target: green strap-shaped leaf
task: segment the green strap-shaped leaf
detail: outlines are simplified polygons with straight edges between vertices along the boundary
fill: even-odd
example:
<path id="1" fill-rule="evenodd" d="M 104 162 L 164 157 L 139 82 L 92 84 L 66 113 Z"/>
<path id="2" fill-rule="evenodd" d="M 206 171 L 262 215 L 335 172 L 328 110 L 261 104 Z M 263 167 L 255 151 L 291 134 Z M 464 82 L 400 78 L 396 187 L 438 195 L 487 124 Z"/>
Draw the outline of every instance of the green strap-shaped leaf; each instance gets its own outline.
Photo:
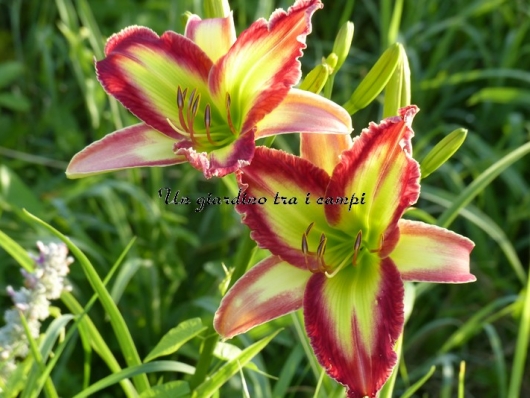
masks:
<path id="1" fill-rule="evenodd" d="M 403 395 L 402 394 L 401 398 L 409 398 L 432 376 L 436 368 L 435 366 L 432 366 L 428 372 L 419 380 L 407 389 Z"/>
<path id="2" fill-rule="evenodd" d="M 213 394 L 225 383 L 263 349 L 278 334 L 279 330 L 278 331 L 246 348 L 239 356 L 228 362 L 224 365 L 208 379 L 198 386 L 193 393 L 192 398 L 205 398 L 209 397 Z"/>
<path id="3" fill-rule="evenodd" d="M 188 341 L 208 328 L 203 326 L 200 318 L 193 318 L 180 323 L 179 325 L 173 328 L 167 333 L 162 338 L 152 351 L 147 356 L 143 362 L 148 362 L 161 356 L 169 355 L 175 352 Z"/>
<path id="4" fill-rule="evenodd" d="M 194 368 L 187 364 L 175 361 L 157 361 L 146 364 L 141 364 L 143 365 L 129 367 L 119 372 L 111 374 L 95 383 L 80 393 L 74 396 L 74 398 L 82 398 L 87 397 L 103 389 L 115 384 L 124 379 L 134 377 L 138 375 L 155 372 L 177 372 L 191 374 L 194 372 Z"/>
<path id="5" fill-rule="evenodd" d="M 17 212 L 19 212 L 24 208 L 40 217 L 44 217 L 46 214 L 40 201 L 33 191 L 18 175 L 5 165 L 0 165 L 0 202 L 4 202 L 12 209 Z M 2 107 L 2 99 L 0 93 L 0 107 Z M 8 101 L 12 101 L 12 99 L 7 99 Z"/>
<path id="6" fill-rule="evenodd" d="M 437 225 L 447 228 L 457 216 L 459 211 L 472 201 L 474 197 L 483 191 L 487 185 L 497 177 L 500 173 L 527 154 L 530 153 L 530 143 L 527 143 L 506 155 L 491 166 L 486 170 L 476 179 L 455 199 L 453 203 L 438 219 Z"/>
<path id="7" fill-rule="evenodd" d="M 150 389 L 145 391 L 141 394 L 139 398 L 170 398 L 189 397 L 191 393 L 188 383 L 184 381 L 173 381 L 160 385 L 156 386 Z"/>
<path id="8" fill-rule="evenodd" d="M 34 262 L 24 248 L 22 247 L 10 237 L 0 230 L 0 246 L 16 260 L 20 265 L 24 269 L 29 272 L 33 272 L 34 266 Z"/>

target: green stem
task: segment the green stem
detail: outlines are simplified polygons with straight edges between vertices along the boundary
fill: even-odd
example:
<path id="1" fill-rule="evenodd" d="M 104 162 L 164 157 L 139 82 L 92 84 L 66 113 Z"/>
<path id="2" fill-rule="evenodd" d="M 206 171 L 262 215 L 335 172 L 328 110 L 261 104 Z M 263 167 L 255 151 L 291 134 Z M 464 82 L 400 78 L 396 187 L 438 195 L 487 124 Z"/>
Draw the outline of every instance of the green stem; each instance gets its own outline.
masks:
<path id="1" fill-rule="evenodd" d="M 241 234 L 240 243 L 236 254 L 234 263 L 234 267 L 228 288 L 231 288 L 237 281 L 246 271 L 249 267 L 249 264 L 252 258 L 253 251 L 256 246 L 254 242 L 250 237 L 250 233 L 246 231 Z"/>
<path id="2" fill-rule="evenodd" d="M 401 359 L 401 355 L 403 339 L 403 333 L 402 333 L 396 343 L 395 347 L 395 351 L 398 357 L 398 361 L 395 366 L 391 375 L 381 390 L 378 398 L 392 398 L 392 395 L 394 388 L 395 383 L 397 376 L 399 366 L 399 362 Z"/>
<path id="3" fill-rule="evenodd" d="M 304 329 L 303 318 L 302 310 L 291 313 L 292 320 L 297 334 L 300 342 L 301 343 L 313 374 L 316 380 L 320 380 L 322 368 L 318 362 L 309 343 L 309 341 Z M 331 390 L 330 379 L 325 377 L 322 382 L 319 388 L 319 392 L 324 392 L 323 396 L 328 396 Z"/>
<path id="4" fill-rule="evenodd" d="M 530 337 L 530 271 L 528 274 L 528 280 L 524 294 L 524 298 L 523 309 L 521 317 L 521 322 L 519 328 L 511 374 L 508 394 L 508 398 L 516 398 L 520 396 L 519 394 L 521 387 Z"/>
<path id="5" fill-rule="evenodd" d="M 219 339 L 219 335 L 214 331 L 212 326 L 210 326 L 207 332 L 208 337 L 203 342 L 199 358 L 194 375 L 190 378 L 190 389 L 193 390 L 197 387 L 202 384 L 208 374 L 209 368 L 213 357 L 213 353 Z"/>

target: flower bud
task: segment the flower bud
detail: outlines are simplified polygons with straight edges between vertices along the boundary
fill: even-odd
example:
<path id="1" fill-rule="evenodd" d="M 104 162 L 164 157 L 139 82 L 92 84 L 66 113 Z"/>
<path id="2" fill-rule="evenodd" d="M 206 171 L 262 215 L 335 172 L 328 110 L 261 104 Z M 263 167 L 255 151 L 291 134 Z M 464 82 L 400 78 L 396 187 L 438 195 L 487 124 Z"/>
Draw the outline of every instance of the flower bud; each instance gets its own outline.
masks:
<path id="1" fill-rule="evenodd" d="M 189 11 L 185 11 L 185 12 L 181 14 L 180 19 L 181 17 L 181 23 L 185 26 L 187 25 L 188 21 L 193 14 Z"/>
<path id="2" fill-rule="evenodd" d="M 325 59 L 323 59 L 323 63 L 327 64 L 330 68 L 331 73 L 333 74 L 337 70 L 338 60 L 338 56 L 333 52 Z"/>
<path id="3" fill-rule="evenodd" d="M 331 73 L 331 68 L 327 63 L 323 63 L 318 65 L 312 70 L 308 73 L 300 85 L 299 88 L 303 90 L 312 92 L 318 95 L 323 88 L 327 80 Z"/>
<path id="4" fill-rule="evenodd" d="M 383 116 L 384 118 L 398 115 L 398 110 L 410 104 L 411 99 L 410 70 L 407 55 L 402 45 L 398 44 L 401 55 L 395 70 L 392 76 L 385 87 Z"/>
<path id="5" fill-rule="evenodd" d="M 459 148 L 463 143 L 467 135 L 467 130 L 463 128 L 460 128 L 455 130 L 448 135 L 435 145 L 435 147 L 428 153 L 420 164 L 421 172 L 421 177 L 425 178 L 437 169 L 449 159 Z"/>
<path id="6" fill-rule="evenodd" d="M 206 18 L 224 18 L 228 16 L 231 12 L 228 0 L 204 0 L 204 6 L 205 14 Z"/>
<path id="7" fill-rule="evenodd" d="M 392 76 L 402 55 L 399 44 L 396 43 L 388 48 L 381 56 L 376 63 L 361 82 L 353 93 L 349 100 L 342 106 L 352 115 L 370 104 L 385 87 Z"/>
<path id="8" fill-rule="evenodd" d="M 332 52 L 337 55 L 338 58 L 336 66 L 334 68 L 333 73 L 337 72 L 343 64 L 347 57 L 349 53 L 354 33 L 354 23 L 348 21 L 342 25 L 337 35 L 334 43 Z"/>

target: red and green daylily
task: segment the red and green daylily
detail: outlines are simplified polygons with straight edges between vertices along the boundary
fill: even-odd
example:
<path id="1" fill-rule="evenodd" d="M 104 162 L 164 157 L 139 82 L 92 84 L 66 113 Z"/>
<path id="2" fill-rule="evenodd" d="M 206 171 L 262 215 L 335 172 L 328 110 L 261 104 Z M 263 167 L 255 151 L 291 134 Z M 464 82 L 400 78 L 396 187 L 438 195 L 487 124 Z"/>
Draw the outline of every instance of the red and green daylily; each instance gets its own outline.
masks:
<path id="1" fill-rule="evenodd" d="M 196 15 L 189 17 L 184 36 L 170 31 L 160 36 L 148 28 L 136 26 L 129 27 L 111 37 L 105 48 L 106 57 L 96 63 L 97 76 L 105 90 L 117 99 L 143 122 L 117 131 L 90 145 L 74 156 L 66 172 L 68 177 L 77 178 L 114 170 L 145 166 L 167 166 L 187 161 L 209 178 L 213 176 L 224 176 L 250 163 L 255 151 L 255 139 L 287 132 L 320 132 L 349 134 L 351 130 L 351 118 L 343 108 L 317 95 L 292 88 L 302 76 L 299 59 L 305 46 L 305 39 L 311 30 L 311 17 L 314 11 L 322 7 L 321 0 L 298 0 L 288 11 L 276 10 L 268 21 L 261 19 L 255 22 L 236 39 L 232 14 L 224 18 L 201 19 Z"/>
<path id="2" fill-rule="evenodd" d="M 250 227 L 252 237 L 260 247 L 268 249 L 273 255 L 255 266 L 240 279 L 225 296 L 215 316 L 214 324 L 221 337 L 230 338 L 251 328 L 292 311 L 303 308 L 306 330 L 317 358 L 329 375 L 347 387 L 349 397 L 374 397 L 389 376 L 397 360 L 394 345 L 402 331 L 404 322 L 404 281 L 462 283 L 474 281 L 475 277 L 469 272 L 469 256 L 474 244 L 468 239 L 446 229 L 420 222 L 401 219 L 404 211 L 418 200 L 420 172 L 418 163 L 411 157 L 412 119 L 418 108 L 411 106 L 401 110 L 400 116 L 386 119 L 378 125 L 372 123 L 339 157 L 337 150 L 347 144 L 346 140 L 336 140 L 328 160 L 309 147 L 319 141 L 307 142 L 302 152 L 324 166 L 335 165 L 327 171 L 306 159 L 263 147 L 257 148 L 252 164 L 238 172 L 241 187 L 246 189 L 247 196 L 270 198 L 265 205 L 236 205 L 244 223 Z M 278 192 L 278 197 L 297 198 L 297 204 L 274 204 L 272 199 Z"/>

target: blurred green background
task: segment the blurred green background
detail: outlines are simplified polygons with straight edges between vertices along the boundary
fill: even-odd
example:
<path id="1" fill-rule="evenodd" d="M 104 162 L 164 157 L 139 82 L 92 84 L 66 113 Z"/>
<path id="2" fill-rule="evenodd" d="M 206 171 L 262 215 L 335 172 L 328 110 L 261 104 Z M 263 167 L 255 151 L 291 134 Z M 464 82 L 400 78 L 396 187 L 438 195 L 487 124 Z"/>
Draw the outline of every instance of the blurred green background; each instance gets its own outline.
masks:
<path id="1" fill-rule="evenodd" d="M 214 206 L 196 214 L 194 206 L 165 205 L 158 195 L 158 188 L 170 187 L 194 198 L 208 194 L 229 195 L 229 185 L 219 180 L 206 180 L 188 165 L 154 169 L 141 169 L 67 181 L 64 171 L 71 157 L 85 146 L 120 127 L 132 124 L 137 120 L 103 92 L 94 74 L 94 59 L 102 59 L 106 37 L 132 24 L 148 26 L 160 34 L 168 29 L 183 33 L 186 10 L 203 16 L 202 1 L 122 0 L 0 0 L 0 229 L 30 251 L 34 249 L 36 240 L 52 240 L 46 232 L 24 222 L 19 214 L 24 207 L 69 236 L 86 253 L 103 277 L 134 235 L 138 239 L 109 287 L 129 326 L 142 357 L 150 351 L 164 333 L 186 318 L 201 317 L 204 325 L 210 325 L 221 296 L 218 287 L 224 277 L 223 264 L 229 267 L 249 248 L 241 245 L 248 233 L 231 206 Z M 490 166 L 530 140 L 530 3 L 526 0 L 324 1 L 325 7 L 313 16 L 313 30 L 302 60 L 304 75 L 330 53 L 339 25 L 350 19 L 356 26 L 351 53 L 335 79 L 332 99 L 342 105 L 387 46 L 396 40 L 404 44 L 411 66 L 412 102 L 422 109 L 414 121 L 414 155 L 420 161 L 438 141 L 458 126 L 469 130 L 466 142 L 450 161 L 422 182 L 422 198 L 417 207 L 436 218 L 462 190 Z M 478 281 L 467 285 L 421 285 L 414 310 L 405 330 L 404 357 L 396 385 L 396 397 L 435 364 L 438 369 L 415 397 L 455 397 L 460 360 L 466 360 L 465 388 L 467 397 L 506 397 L 520 322 L 529 261 L 530 231 L 530 159 L 524 156 L 486 187 L 449 227 L 475 241 L 471 268 Z M 255 372 L 245 371 L 252 397 L 284 396 L 311 397 L 317 383 L 299 346 L 299 337 L 289 316 L 234 339 L 233 343 L 244 347 L 282 325 L 286 327 L 255 361 L 265 373 L 279 377 L 287 360 L 292 372 L 286 386 Z M 82 351 L 78 340 L 61 359 L 52 376 L 61 396 L 72 396 L 83 382 Z M 259 17 L 268 17 L 276 7 L 288 8 L 292 2 L 264 0 L 259 2 L 231 1 L 238 33 Z M 0 309 L 11 306 L 4 288 L 10 284 L 17 286 L 21 280 L 16 262 L 0 249 Z M 377 101 L 354 115 L 354 134 L 381 117 L 381 104 Z M 84 304 L 93 293 L 80 268 L 73 265 L 70 276 L 77 299 Z M 89 313 L 111 348 L 118 349 L 102 308 L 97 305 Z M 294 134 L 277 137 L 273 145 L 298 154 L 298 137 Z M 193 341 L 179 350 L 178 359 L 195 364 L 199 342 Z M 530 364 L 527 356 L 520 397 L 530 396 Z M 94 354 L 92 367 L 93 381 L 110 373 Z M 235 377 L 224 389 L 226 396 L 241 396 L 241 380 Z M 122 396 L 119 386 L 101 396 Z M 264 253 L 253 252 L 252 263 Z"/>

